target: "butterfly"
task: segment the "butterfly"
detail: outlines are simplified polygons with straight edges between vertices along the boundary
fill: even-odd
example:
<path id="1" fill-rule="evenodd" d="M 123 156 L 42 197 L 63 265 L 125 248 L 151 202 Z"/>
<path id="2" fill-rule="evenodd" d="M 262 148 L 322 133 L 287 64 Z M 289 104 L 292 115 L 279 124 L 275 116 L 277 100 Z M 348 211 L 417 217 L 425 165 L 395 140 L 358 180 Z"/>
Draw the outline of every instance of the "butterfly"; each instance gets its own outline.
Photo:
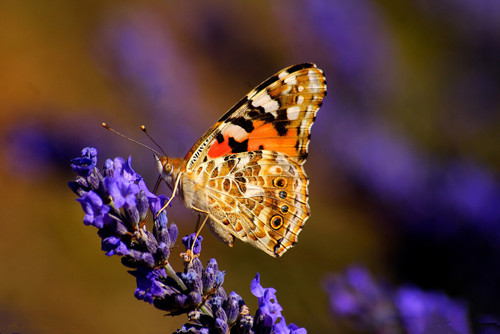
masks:
<path id="1" fill-rule="evenodd" d="M 156 164 L 162 178 L 172 190 L 171 199 L 178 194 L 186 206 L 204 217 L 211 231 L 220 239 L 231 246 L 235 237 L 254 246 L 274 257 L 279 257 L 297 242 L 297 237 L 310 214 L 308 199 L 308 180 L 303 167 L 307 157 L 311 129 L 326 92 L 326 80 L 322 71 L 314 63 L 304 63 L 287 67 L 264 81 L 244 97 L 227 112 L 197 141 L 184 158 L 176 158 L 155 155 Z"/>

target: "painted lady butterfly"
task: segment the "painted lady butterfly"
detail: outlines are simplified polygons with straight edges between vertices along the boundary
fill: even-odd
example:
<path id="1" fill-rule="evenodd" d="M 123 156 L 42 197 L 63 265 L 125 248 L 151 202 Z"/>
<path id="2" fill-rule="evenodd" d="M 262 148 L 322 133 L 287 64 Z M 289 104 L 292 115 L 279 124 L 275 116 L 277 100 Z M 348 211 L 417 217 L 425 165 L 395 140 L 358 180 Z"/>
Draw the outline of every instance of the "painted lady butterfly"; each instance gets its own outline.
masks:
<path id="1" fill-rule="evenodd" d="M 187 207 L 204 216 L 212 231 L 223 241 L 232 246 L 235 237 L 252 245 L 275 257 L 279 257 L 289 248 L 296 244 L 298 235 L 310 214 L 308 202 L 308 179 L 303 168 L 308 152 L 311 128 L 326 92 L 326 82 L 323 72 L 313 64 L 305 63 L 289 67 L 274 75 L 259 85 L 234 106 L 196 142 L 184 158 L 155 157 L 162 177 L 172 189 L 172 199 L 178 192 Z"/>

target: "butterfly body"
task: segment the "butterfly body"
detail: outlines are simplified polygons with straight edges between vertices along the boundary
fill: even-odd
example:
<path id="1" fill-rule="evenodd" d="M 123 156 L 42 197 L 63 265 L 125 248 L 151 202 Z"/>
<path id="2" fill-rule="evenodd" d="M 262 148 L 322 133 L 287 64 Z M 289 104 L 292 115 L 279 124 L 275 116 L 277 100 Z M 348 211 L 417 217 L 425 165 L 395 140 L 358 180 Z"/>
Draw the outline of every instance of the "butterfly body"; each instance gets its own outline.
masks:
<path id="1" fill-rule="evenodd" d="M 307 155 L 311 128 L 326 91 L 326 82 L 322 71 L 313 64 L 299 64 L 280 71 L 253 90 L 231 109 L 210 129 L 201 137 L 184 158 L 157 157 L 157 166 L 163 178 L 172 189 L 177 190 L 185 205 L 199 214 L 207 215 L 210 228 L 220 239 L 231 245 L 235 237 L 247 242 L 277 258 L 297 242 L 297 236 L 310 214 L 308 202 L 308 179 L 303 168 Z"/>

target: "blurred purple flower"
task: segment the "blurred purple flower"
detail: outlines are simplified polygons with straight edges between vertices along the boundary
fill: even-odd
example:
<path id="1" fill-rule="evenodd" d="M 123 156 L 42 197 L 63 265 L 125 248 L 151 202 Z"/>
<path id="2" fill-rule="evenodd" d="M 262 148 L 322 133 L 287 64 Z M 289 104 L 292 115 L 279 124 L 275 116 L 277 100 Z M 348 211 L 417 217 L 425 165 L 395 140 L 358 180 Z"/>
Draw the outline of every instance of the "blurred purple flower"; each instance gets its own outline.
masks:
<path id="1" fill-rule="evenodd" d="M 342 274 L 328 276 L 324 283 L 324 288 L 328 292 L 330 299 L 330 308 L 335 316 L 348 319 L 354 325 L 358 328 L 372 332 L 387 333 L 398 333 L 397 329 L 400 327 L 394 306 L 387 288 L 382 286 L 374 280 L 365 268 L 358 266 L 351 266 Z"/>
<path id="2" fill-rule="evenodd" d="M 424 292 L 414 287 L 391 288 L 383 285 L 372 277 L 365 268 L 358 266 L 351 266 L 343 274 L 333 275 L 325 281 L 325 289 L 329 295 L 331 309 L 334 316 L 338 318 L 347 318 L 351 324 L 359 328 L 370 332 L 387 334 L 398 333 L 420 334 L 427 333 L 448 333 L 467 334 L 471 333 L 467 307 L 460 301 L 452 300 L 441 293 L 432 293 Z"/>
<path id="3" fill-rule="evenodd" d="M 330 101 L 342 97 L 365 104 L 375 99 L 386 98 L 394 78 L 394 65 L 396 58 L 393 49 L 393 42 L 390 37 L 381 11 L 374 2 L 367 0 L 340 1 L 334 0 L 312 0 L 285 9 L 285 5 L 278 3 L 274 4 L 276 15 L 287 33 L 286 36 L 293 43 L 295 48 L 316 50 L 311 55 L 314 59 L 327 73 L 329 83 L 333 83 L 334 90 L 329 90 Z M 288 34 L 290 26 L 294 26 L 294 34 Z M 321 44 L 320 52 L 316 51 Z M 302 22 L 298 26 L 295 22 Z"/>
<path id="4" fill-rule="evenodd" d="M 136 99 L 147 106 L 140 106 L 141 118 L 153 126 L 157 124 L 165 124 L 168 128 L 156 128 L 156 132 L 162 134 L 161 142 L 180 142 L 183 138 L 186 143 L 194 142 L 196 138 L 196 125 L 199 118 L 198 110 L 203 110 L 202 106 L 192 97 L 199 95 L 197 91 L 196 75 L 190 70 L 191 66 L 186 63 L 177 46 L 174 39 L 169 33 L 168 25 L 155 13 L 144 11 L 137 11 L 110 17 L 102 27 L 96 46 L 98 61 L 106 63 L 102 71 L 108 71 L 112 78 L 121 80 L 135 88 L 137 93 Z M 173 155 L 183 155 L 188 148 L 176 144 L 168 148 Z"/>
<path id="5" fill-rule="evenodd" d="M 400 316 L 408 333 L 412 334 L 427 333 L 431 334 L 436 333 L 449 333 L 466 334 L 471 333 L 467 308 L 465 304 L 456 300 L 452 300 L 442 293 L 432 292 L 424 292 L 415 287 L 401 287 L 395 293 L 394 301 L 397 306 Z"/>
<path id="6" fill-rule="evenodd" d="M 49 122 L 43 118 L 32 117 L 28 120 L 22 119 L 4 125 L 4 132 L 0 137 L 1 152 L 10 172 L 20 175 L 24 178 L 31 178 L 36 179 L 55 172 L 66 172 L 60 168 L 66 165 L 82 147 L 84 142 L 95 139 L 95 135 L 88 129 L 92 126 L 90 120 L 80 120 L 72 118 L 65 120 L 56 120 Z M 90 159 L 86 165 L 80 164 L 83 168 L 78 172 L 83 173 L 85 169 L 92 169 L 92 156 L 86 155 L 83 159 Z M 79 122 L 79 131 L 73 131 L 74 122 Z"/>

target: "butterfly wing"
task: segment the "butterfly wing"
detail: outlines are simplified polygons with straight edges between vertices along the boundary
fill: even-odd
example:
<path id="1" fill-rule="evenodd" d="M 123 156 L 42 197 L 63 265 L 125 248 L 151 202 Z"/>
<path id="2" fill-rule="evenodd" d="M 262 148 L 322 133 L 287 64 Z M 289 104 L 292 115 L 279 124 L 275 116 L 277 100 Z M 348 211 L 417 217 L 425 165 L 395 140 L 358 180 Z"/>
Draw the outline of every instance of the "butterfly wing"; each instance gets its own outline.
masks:
<path id="1" fill-rule="evenodd" d="M 195 169 L 202 162 L 229 154 L 259 150 L 266 150 L 284 153 L 299 164 L 303 164 L 307 157 L 311 128 L 326 92 L 326 82 L 323 72 L 313 64 L 305 63 L 289 67 L 272 76 L 254 89 L 228 111 L 193 147 L 185 157 L 187 170 Z"/>
<path id="2" fill-rule="evenodd" d="M 212 230 L 224 240 L 229 240 L 226 235 L 232 235 L 261 249 L 270 255 L 276 257 L 280 256 L 297 242 L 297 236 L 309 215 L 308 194 L 307 190 L 308 180 L 301 165 L 281 153 L 264 150 L 247 153 L 239 153 L 217 158 L 200 165 L 210 177 L 204 188 L 207 206 L 205 209 L 209 214 Z"/>
<path id="3" fill-rule="evenodd" d="M 249 243 L 273 256 L 278 257 L 297 242 L 297 236 L 309 216 L 308 193 L 308 179 L 302 167 L 307 157 L 311 128 L 326 92 L 326 81 L 322 71 L 313 64 L 304 63 L 286 68 L 263 82 L 228 111 L 193 147 L 185 157 L 186 167 L 183 184 L 186 205 L 199 212 L 208 213 L 212 230 L 224 241 L 231 243 L 233 236 Z"/>

